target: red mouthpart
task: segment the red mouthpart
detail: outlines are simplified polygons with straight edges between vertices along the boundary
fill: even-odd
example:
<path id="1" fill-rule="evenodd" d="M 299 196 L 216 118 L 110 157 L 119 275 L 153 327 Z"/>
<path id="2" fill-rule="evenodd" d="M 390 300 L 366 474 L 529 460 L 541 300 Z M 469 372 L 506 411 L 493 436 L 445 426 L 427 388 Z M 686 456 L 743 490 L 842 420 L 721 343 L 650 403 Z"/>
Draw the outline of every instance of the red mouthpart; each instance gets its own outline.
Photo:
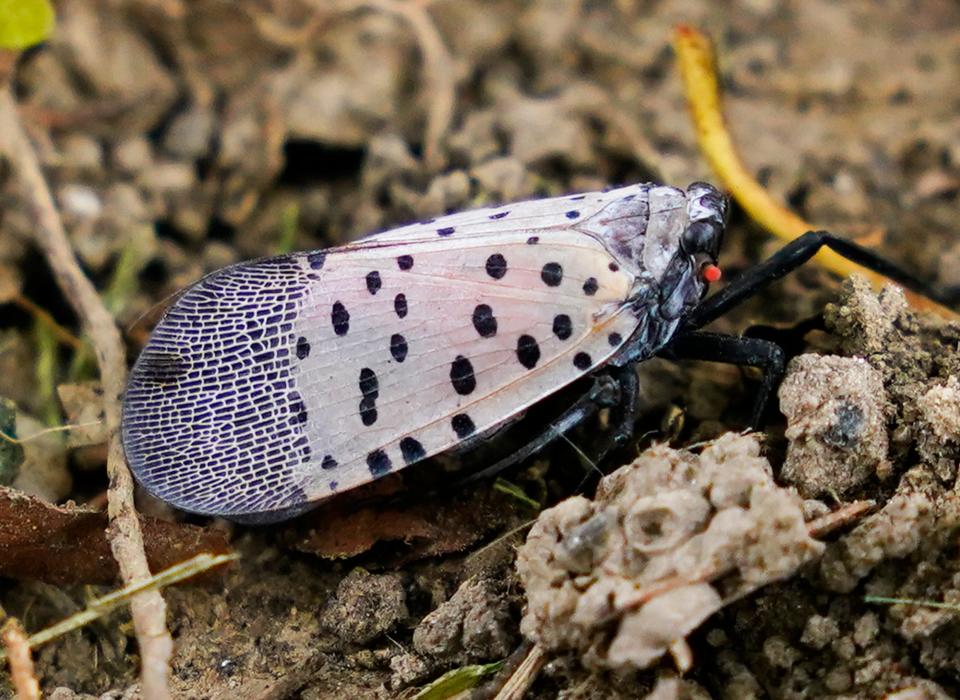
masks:
<path id="1" fill-rule="evenodd" d="M 720 280 L 722 276 L 722 272 L 720 268 L 713 264 L 708 264 L 703 268 L 702 275 L 703 279 L 708 283 L 714 283 Z"/>

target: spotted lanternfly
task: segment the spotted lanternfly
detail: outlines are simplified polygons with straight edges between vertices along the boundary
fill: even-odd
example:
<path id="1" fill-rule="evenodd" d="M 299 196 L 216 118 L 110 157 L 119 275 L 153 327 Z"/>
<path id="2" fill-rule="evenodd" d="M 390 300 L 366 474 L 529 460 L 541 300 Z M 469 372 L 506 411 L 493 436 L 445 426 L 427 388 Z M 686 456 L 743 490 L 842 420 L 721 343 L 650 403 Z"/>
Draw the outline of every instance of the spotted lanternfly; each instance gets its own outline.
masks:
<path id="1" fill-rule="evenodd" d="M 465 212 L 391 230 L 342 247 L 245 262 L 210 274 L 185 291 L 162 318 L 132 370 L 123 409 L 123 443 L 132 471 L 149 492 L 183 510 L 240 519 L 275 520 L 290 517 L 335 494 L 356 487 L 451 448 L 511 420 L 532 405 L 599 367 L 628 367 L 660 351 L 764 366 L 772 383 L 782 371 L 782 353 L 765 340 L 691 333 L 749 294 L 809 258 L 820 245 L 870 258 L 861 248 L 825 233 L 809 233 L 757 268 L 760 272 L 701 303 L 708 285 L 718 279 L 717 257 L 726 218 L 726 199 L 711 185 L 696 182 L 685 189 L 646 184 Z"/>

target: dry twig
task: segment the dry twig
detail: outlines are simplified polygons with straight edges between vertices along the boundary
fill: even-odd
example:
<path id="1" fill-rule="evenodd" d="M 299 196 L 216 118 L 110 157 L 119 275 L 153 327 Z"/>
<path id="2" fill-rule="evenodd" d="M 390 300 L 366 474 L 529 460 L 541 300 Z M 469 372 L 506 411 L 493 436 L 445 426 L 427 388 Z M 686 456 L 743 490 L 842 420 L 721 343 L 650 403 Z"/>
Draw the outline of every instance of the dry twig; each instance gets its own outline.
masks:
<path id="1" fill-rule="evenodd" d="M 876 507 L 876 502 L 867 500 L 846 503 L 836 510 L 808 522 L 808 531 L 812 537 L 821 538 L 829 534 L 834 530 L 848 525 L 858 520 Z"/>
<path id="2" fill-rule="evenodd" d="M 9 618 L 4 623 L 0 635 L 8 660 L 12 685 L 19 700 L 40 700 L 40 693 L 39 684 L 35 676 L 29 645 L 21 625 L 15 618 Z"/>
<path id="3" fill-rule="evenodd" d="M 520 700 L 524 696 L 546 662 L 547 658 L 544 649 L 537 644 L 531 646 L 523 660 L 498 693 L 494 700 Z"/>
<path id="4" fill-rule="evenodd" d="M 779 238 L 789 241 L 806 232 L 817 228 L 777 202 L 746 168 L 736 149 L 723 117 L 718 79 L 715 69 L 716 61 L 712 44 L 707 36 L 689 26 L 679 25 L 676 30 L 674 44 L 687 98 L 701 150 L 723 184 L 737 201 L 755 221 Z M 886 282 L 886 278 L 851 261 L 831 250 L 823 249 L 813 258 L 827 269 L 839 275 L 862 274 L 877 288 Z M 953 310 L 908 290 L 904 290 L 906 298 L 915 308 L 936 313 L 951 320 L 957 320 L 960 316 Z"/>
<path id="5" fill-rule="evenodd" d="M 94 346 L 104 391 L 105 422 L 110 436 L 107 466 L 110 483 L 108 494 L 110 525 L 108 530 L 113 556 L 117 560 L 124 583 L 129 585 L 150 577 L 138 516 L 133 503 L 133 481 L 125 461 L 119 433 L 121 415 L 120 400 L 126 380 L 126 359 L 119 331 L 93 285 L 84 274 L 74 256 L 37 158 L 20 121 L 16 104 L 8 86 L 0 94 L 0 150 L 10 162 L 17 182 L 35 223 L 34 238 L 51 268 L 65 298 L 71 302 Z M 149 700 L 169 698 L 168 678 L 172 641 L 165 624 L 166 605 L 158 592 L 150 591 L 131 599 L 131 610 L 142 659 L 143 696 Z"/>
<path id="6" fill-rule="evenodd" d="M 84 609 L 59 622 L 33 634 L 27 639 L 20 629 L 21 642 L 27 651 L 31 648 L 41 645 L 75 630 L 79 629 L 104 616 L 127 601 L 132 597 L 145 591 L 155 591 L 191 578 L 208 570 L 236 560 L 240 557 L 237 553 L 218 554 L 202 553 L 165 569 L 147 580 L 135 583 L 96 599 L 89 601 Z M 8 646 L 6 653 L 7 658 L 13 659 L 11 650 Z M 0 660 L 5 656 L 0 653 Z"/>
<path id="7" fill-rule="evenodd" d="M 31 315 L 50 330 L 59 342 L 67 346 L 76 351 L 80 351 L 85 347 L 83 341 L 78 338 L 58 323 L 49 312 L 42 308 L 26 297 L 21 294 L 17 294 L 10 301 Z"/>

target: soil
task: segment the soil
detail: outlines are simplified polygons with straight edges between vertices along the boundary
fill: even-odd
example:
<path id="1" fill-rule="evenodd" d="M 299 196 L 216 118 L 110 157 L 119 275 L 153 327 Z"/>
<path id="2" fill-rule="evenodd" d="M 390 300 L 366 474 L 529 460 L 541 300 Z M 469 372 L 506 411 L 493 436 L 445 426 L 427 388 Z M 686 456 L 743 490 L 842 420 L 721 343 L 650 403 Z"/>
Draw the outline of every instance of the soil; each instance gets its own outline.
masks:
<path id="1" fill-rule="evenodd" d="M 157 304 L 203 274 L 236 261 L 293 249 L 319 249 L 401 224 L 476 206 L 650 180 L 681 186 L 713 177 L 695 142 L 670 41 L 679 21 L 707 31 L 717 43 L 726 117 L 747 166 L 776 196 L 818 227 L 859 238 L 937 287 L 960 290 L 960 242 L 955 237 L 960 181 L 960 6 L 946 0 L 883 3 L 776 0 L 605 2 L 454 0 L 332 3 L 300 1 L 73 0 L 59 3 L 53 38 L 22 56 L 14 79 L 21 109 L 79 259 L 115 313 L 134 357 L 157 315 Z M 780 512 L 742 507 L 737 527 L 760 517 L 804 554 L 728 569 L 722 583 L 683 587 L 658 604 L 655 630 L 625 622 L 536 631 L 515 561 L 537 512 L 577 493 L 584 475 L 575 451 L 565 442 L 507 475 L 538 507 L 481 483 L 407 511 L 391 490 L 388 517 L 369 504 L 363 532 L 347 543 L 326 536 L 352 507 L 317 513 L 309 523 L 252 528 L 192 519 L 194 524 L 226 530 L 241 559 L 217 585 L 184 585 L 165 592 L 176 647 L 171 684 L 177 698 L 266 698 L 401 697 L 456 667 L 505 659 L 528 637 L 545 640 L 550 655 L 526 697 L 777 698 L 957 697 L 960 693 L 960 628 L 955 610 L 867 601 L 864 596 L 960 602 L 957 477 L 960 454 L 960 326 L 911 311 L 895 288 L 878 293 L 809 265 L 715 324 L 723 332 L 773 325 L 795 359 L 762 436 L 715 438 L 743 427 L 757 387 L 754 373 L 717 365 L 652 360 L 639 367 L 644 399 L 634 442 L 601 467 L 610 472 L 660 441 L 643 459 L 704 460 L 710 445 L 749 439 L 765 492 L 783 500 Z M 26 297 L 75 334 L 78 323 L 29 237 L 31 223 L 4 170 L 0 234 L 0 398 L 15 402 L 18 431 L 98 416 L 94 365 L 37 327 Z M 137 697 L 137 651 L 128 613 L 122 610 L 37 650 L 37 675 L 49 698 Z M 104 505 L 103 435 L 90 431 L 28 443 L 14 486 L 52 501 Z M 89 589 L 11 578 L 0 581 L 0 605 L 33 632 L 83 607 Z M 780 245 L 734 209 L 720 264 L 729 280 Z M 670 505 L 675 549 L 715 528 L 722 506 L 699 491 Z M 796 528 L 846 503 L 870 499 L 874 510 L 810 540 Z M 611 570 L 610 552 L 574 562 L 578 577 Z M 142 512 L 178 521 L 185 517 L 139 493 Z M 790 327 L 823 311 L 825 328 L 804 334 Z M 560 506 L 597 513 L 590 482 L 581 500 Z M 606 480 L 596 499 L 624 509 Z M 597 428 L 570 436 L 589 453 Z M 453 83 L 452 117 L 445 126 L 444 86 Z M 688 608 L 688 617 L 673 621 L 670 605 Z M 646 570 L 631 562 L 620 582 Z M 670 557 L 665 569 L 693 576 Z M 13 692 L 0 677 L 0 699 Z"/>

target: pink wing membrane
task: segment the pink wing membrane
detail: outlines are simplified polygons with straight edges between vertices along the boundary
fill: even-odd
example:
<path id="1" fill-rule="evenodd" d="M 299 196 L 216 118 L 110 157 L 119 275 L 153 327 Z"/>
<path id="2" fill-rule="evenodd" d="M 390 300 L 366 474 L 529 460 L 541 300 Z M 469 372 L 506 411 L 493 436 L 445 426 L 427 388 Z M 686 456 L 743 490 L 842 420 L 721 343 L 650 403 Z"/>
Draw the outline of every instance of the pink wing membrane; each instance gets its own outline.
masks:
<path id="1" fill-rule="evenodd" d="M 312 287 L 295 326 L 313 350 L 302 362 L 297 383 L 307 409 L 307 432 L 316 460 L 338 466 L 324 470 L 309 464 L 307 495 L 313 500 L 371 480 L 371 472 L 389 471 L 450 448 L 468 436 L 497 425 L 604 362 L 631 333 L 637 321 L 622 306 L 633 282 L 627 272 L 609 267 L 613 260 L 598 241 L 571 230 L 551 232 L 528 244 L 529 231 L 498 234 L 454 244 L 423 243 L 388 249 L 369 249 L 327 258 L 322 283 Z M 349 314 L 349 327 L 339 335 L 332 322 L 336 304 Z M 401 269 L 397 253 L 411 257 L 408 269 Z M 371 273 L 377 273 L 374 293 L 368 283 Z"/>

